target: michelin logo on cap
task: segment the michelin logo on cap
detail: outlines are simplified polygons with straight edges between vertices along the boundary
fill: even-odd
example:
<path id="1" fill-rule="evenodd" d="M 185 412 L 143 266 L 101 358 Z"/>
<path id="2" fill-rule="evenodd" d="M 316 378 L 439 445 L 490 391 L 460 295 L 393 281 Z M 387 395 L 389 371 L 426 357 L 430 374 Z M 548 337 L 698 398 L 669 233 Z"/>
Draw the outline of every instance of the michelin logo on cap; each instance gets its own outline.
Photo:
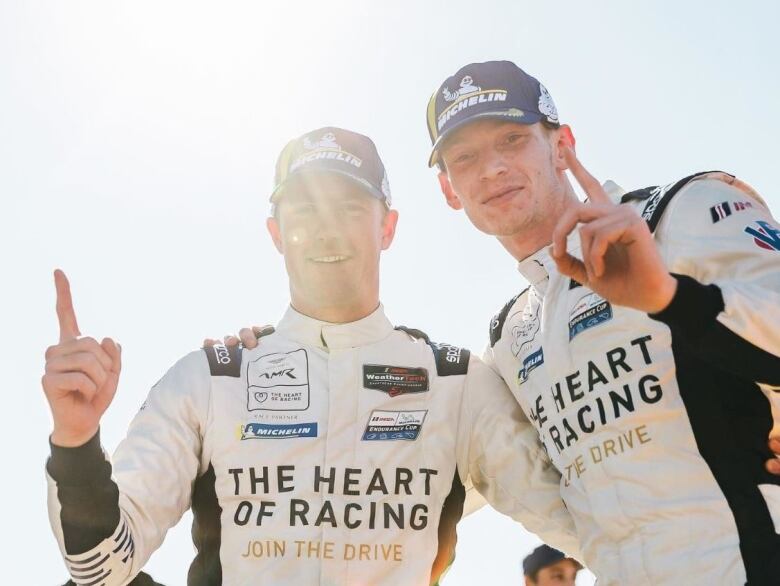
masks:
<path id="1" fill-rule="evenodd" d="M 309 136 L 305 137 L 303 141 L 303 146 L 308 152 L 296 158 L 290 166 L 289 173 L 291 173 L 302 166 L 313 161 L 323 159 L 330 159 L 342 161 L 358 168 L 362 167 L 362 160 L 358 157 L 346 151 L 337 143 L 335 134 L 331 132 L 327 132 L 318 140 L 313 142 Z"/>
<path id="2" fill-rule="evenodd" d="M 474 81 L 472 76 L 467 75 L 462 78 L 459 89 L 452 92 L 446 86 L 441 90 L 445 100 L 453 103 L 444 110 L 439 116 L 437 122 L 439 132 L 447 122 L 459 112 L 475 105 L 495 101 L 502 102 L 507 100 L 507 90 L 503 89 L 496 89 L 484 90 L 479 86 L 474 85 Z"/>

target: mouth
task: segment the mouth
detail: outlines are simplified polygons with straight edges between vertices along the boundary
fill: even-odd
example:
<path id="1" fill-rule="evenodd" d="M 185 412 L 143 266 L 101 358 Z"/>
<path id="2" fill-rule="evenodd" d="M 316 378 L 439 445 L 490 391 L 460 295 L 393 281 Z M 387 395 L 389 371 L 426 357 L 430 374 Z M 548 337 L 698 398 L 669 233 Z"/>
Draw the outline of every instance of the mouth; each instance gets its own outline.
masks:
<path id="1" fill-rule="evenodd" d="M 330 264 L 337 263 L 349 260 L 350 257 L 343 255 L 326 255 L 322 256 L 311 257 L 309 260 L 316 263 Z"/>
<path id="2" fill-rule="evenodd" d="M 494 204 L 500 204 L 509 200 L 522 191 L 525 188 L 521 186 L 511 186 L 494 193 L 487 197 L 482 203 L 491 205 Z"/>

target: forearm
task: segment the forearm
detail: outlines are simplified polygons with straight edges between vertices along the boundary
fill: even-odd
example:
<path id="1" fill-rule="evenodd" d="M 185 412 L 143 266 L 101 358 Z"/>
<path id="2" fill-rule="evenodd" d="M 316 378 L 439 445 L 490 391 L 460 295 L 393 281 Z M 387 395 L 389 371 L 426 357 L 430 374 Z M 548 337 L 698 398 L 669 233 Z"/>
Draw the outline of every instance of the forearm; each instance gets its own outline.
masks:
<path id="1" fill-rule="evenodd" d="M 706 285 L 687 275 L 674 275 L 678 282 L 677 290 L 670 304 L 663 311 L 649 316 L 668 325 L 676 336 L 698 356 L 707 363 L 745 378 L 772 385 L 780 385 L 780 357 L 753 344 L 742 336 L 725 326 L 718 318 L 726 309 L 721 289 L 715 284 Z M 759 310 L 753 319 L 764 319 Z"/>
<path id="2" fill-rule="evenodd" d="M 111 477 L 112 468 L 101 447 L 99 432 L 85 444 L 79 447 L 67 448 L 51 444 L 51 455 L 47 463 L 47 471 L 49 479 L 49 507 L 50 521 L 74 584 L 93 584 L 97 580 L 109 584 L 121 584 L 131 575 L 135 545 L 129 524 L 124 520 L 119 507 L 119 489 Z"/>

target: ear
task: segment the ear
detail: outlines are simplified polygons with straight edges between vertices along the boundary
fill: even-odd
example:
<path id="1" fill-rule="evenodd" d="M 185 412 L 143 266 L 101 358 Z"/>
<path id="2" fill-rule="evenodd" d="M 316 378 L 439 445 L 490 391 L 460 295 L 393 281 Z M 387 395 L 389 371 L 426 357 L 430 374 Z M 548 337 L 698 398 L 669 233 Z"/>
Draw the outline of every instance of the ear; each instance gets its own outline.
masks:
<path id="1" fill-rule="evenodd" d="M 462 203 L 454 191 L 451 184 L 447 173 L 441 170 L 438 175 L 441 190 L 445 197 L 447 203 L 453 210 L 461 210 L 463 207 Z"/>
<path id="2" fill-rule="evenodd" d="M 283 254 L 283 249 L 279 225 L 277 220 L 273 217 L 269 217 L 266 222 L 267 229 L 278 252 Z"/>
<path id="3" fill-rule="evenodd" d="M 398 219 L 398 210 L 390 209 L 385 214 L 382 223 L 382 230 L 381 249 L 386 250 L 389 248 L 394 238 Z"/>
<path id="4" fill-rule="evenodd" d="M 570 126 L 566 124 L 562 124 L 556 133 L 555 156 L 555 165 L 558 170 L 562 171 L 568 169 L 564 153 L 565 149 L 568 148 L 575 150 L 576 141 Z"/>

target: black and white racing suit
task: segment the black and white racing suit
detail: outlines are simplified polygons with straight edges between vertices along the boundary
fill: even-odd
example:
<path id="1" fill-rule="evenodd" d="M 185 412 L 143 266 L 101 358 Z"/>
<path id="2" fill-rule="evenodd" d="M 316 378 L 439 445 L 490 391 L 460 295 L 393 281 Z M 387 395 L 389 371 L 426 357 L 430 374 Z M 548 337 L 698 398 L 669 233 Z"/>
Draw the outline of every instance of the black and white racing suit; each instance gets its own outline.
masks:
<path id="1" fill-rule="evenodd" d="M 559 272 L 545 249 L 522 261 L 519 268 L 531 286 L 507 304 L 491 323 L 491 341 L 485 359 L 502 375 L 526 414 L 534 423 L 550 457 L 562 475 L 561 494 L 575 520 L 586 562 L 602 584 L 629 585 L 780 585 L 780 483 L 762 465 L 771 455 L 766 444 L 774 423 L 771 405 L 780 384 L 780 229 L 762 200 L 752 189 L 723 172 L 695 175 L 663 188 L 650 188 L 624 195 L 613 183 L 612 197 L 636 208 L 649 224 L 664 261 L 680 284 L 670 307 L 655 316 L 612 304 Z M 568 246 L 578 256 L 579 240 L 575 232 Z"/>
<path id="2" fill-rule="evenodd" d="M 463 508 L 463 482 L 468 476 L 491 504 L 557 546 L 576 555 L 578 548 L 572 521 L 560 498 L 560 474 L 551 466 L 537 436 L 500 377 L 465 349 L 431 343 L 417 331 L 393 328 L 381 308 L 354 324 L 326 324 L 289 309 L 274 331 L 253 350 L 219 347 L 193 352 L 178 362 L 154 387 L 113 457 L 113 471 L 96 438 L 75 450 L 54 447 L 48 464 L 50 521 L 75 584 L 126 584 L 137 574 L 187 508 L 192 508 L 197 555 L 189 570 L 188 584 L 423 585 L 436 580 L 452 559 L 456 524 Z"/>

